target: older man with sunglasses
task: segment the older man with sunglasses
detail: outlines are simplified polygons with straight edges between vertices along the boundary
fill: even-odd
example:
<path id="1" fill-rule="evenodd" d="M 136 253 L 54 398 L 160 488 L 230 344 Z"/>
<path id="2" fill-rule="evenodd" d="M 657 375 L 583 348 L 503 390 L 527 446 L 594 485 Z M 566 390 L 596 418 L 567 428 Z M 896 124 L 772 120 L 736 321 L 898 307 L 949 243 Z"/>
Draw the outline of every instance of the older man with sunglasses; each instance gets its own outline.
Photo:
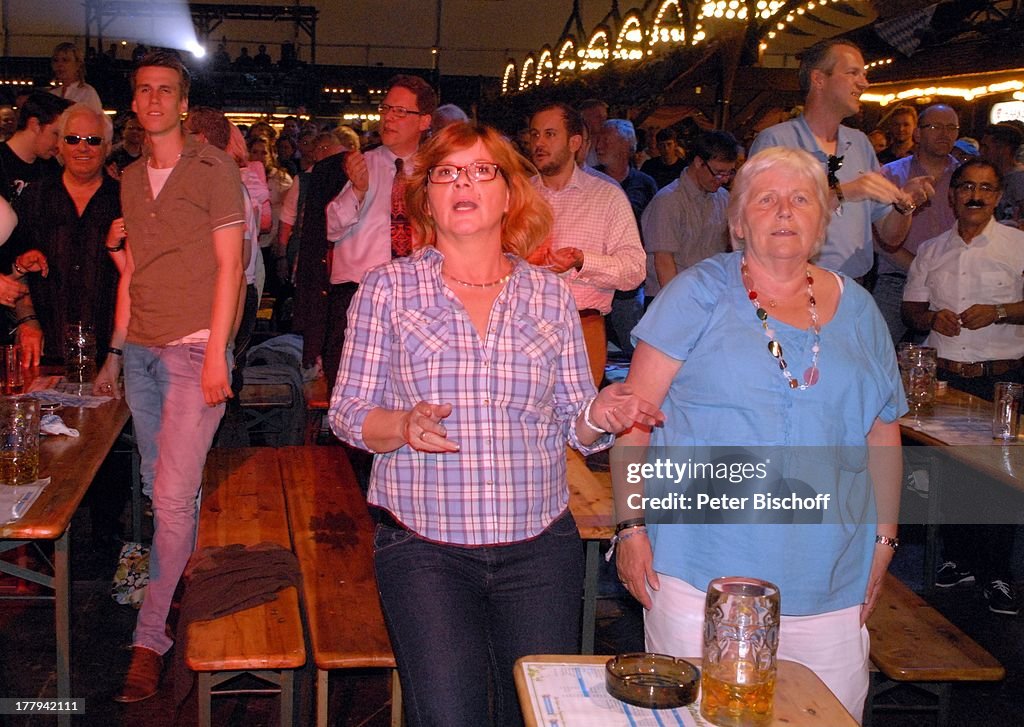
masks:
<path id="1" fill-rule="evenodd" d="M 9 243 L 12 255 L 17 255 L 13 274 L 25 276 L 31 293 L 20 298 L 15 305 L 17 340 L 27 364 L 38 365 L 41 359 L 50 363 L 63 362 L 62 338 L 65 322 L 81 321 L 94 327 L 98 341 L 109 341 L 112 328 L 116 293 L 117 271 L 104 247 L 118 242 L 108 240 L 113 221 L 121 217 L 119 185 L 103 171 L 110 150 L 112 130 L 110 119 L 82 103 L 68 108 L 59 119 L 59 153 L 64 165 L 60 177 L 46 177 L 27 188 L 19 201 L 20 221 Z M 32 262 L 40 253 L 45 256 L 48 268 L 45 276 L 27 272 L 38 268 Z"/>

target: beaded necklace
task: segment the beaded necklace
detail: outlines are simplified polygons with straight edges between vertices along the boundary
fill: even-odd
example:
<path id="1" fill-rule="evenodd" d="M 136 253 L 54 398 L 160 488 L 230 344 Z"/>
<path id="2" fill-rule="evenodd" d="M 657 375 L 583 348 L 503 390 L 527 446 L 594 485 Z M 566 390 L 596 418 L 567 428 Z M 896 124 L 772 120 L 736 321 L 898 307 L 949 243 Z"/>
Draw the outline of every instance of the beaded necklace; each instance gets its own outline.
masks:
<path id="1" fill-rule="evenodd" d="M 788 368 L 788 364 L 784 358 L 781 344 L 774 337 L 775 332 L 769 328 L 768 313 L 760 303 L 744 257 L 741 260 L 741 270 L 748 297 L 756 311 L 757 316 L 769 341 L 767 349 L 776 360 L 783 375 L 791 389 L 805 390 L 819 382 L 818 360 L 820 351 L 820 330 L 813 287 L 813 279 L 809 266 L 805 271 L 811 327 L 814 334 L 814 341 L 811 347 L 812 354 L 811 365 L 804 371 L 801 382 L 797 381 Z"/>

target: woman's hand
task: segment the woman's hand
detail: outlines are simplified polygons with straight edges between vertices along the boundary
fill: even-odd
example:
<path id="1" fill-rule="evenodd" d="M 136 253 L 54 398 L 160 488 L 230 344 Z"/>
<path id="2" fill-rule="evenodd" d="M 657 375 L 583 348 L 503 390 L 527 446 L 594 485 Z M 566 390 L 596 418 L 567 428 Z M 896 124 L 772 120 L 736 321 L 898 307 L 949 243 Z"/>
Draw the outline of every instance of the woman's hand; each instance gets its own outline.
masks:
<path id="1" fill-rule="evenodd" d="M 448 440 L 446 429 L 440 421 L 450 415 L 452 411 L 451 403 L 435 404 L 422 401 L 417 404 L 402 417 L 401 424 L 401 431 L 403 439 L 409 446 L 418 451 L 435 453 L 446 452 L 457 452 L 461 449 L 458 443 Z"/>
<path id="2" fill-rule="evenodd" d="M 617 434 L 629 429 L 638 424 L 648 428 L 652 428 L 664 422 L 665 416 L 656 405 L 634 394 L 632 386 L 621 383 L 613 383 L 601 390 L 591 406 L 590 415 L 593 422 L 606 431 Z"/>
<path id="3" fill-rule="evenodd" d="M 653 553 L 646 531 L 640 531 L 616 544 L 616 564 L 619 580 L 644 608 L 650 609 L 652 604 L 647 588 L 648 583 L 653 590 L 660 590 L 660 581 L 653 567 Z M 626 530 L 623 534 L 630 534 L 633 530 Z"/>
<path id="4" fill-rule="evenodd" d="M 875 544 L 875 546 L 867 588 L 860 616 L 860 624 L 864 625 L 877 604 L 882 588 L 884 577 L 895 553 L 891 546 L 884 544 Z"/>
<path id="5" fill-rule="evenodd" d="M 39 272 L 43 277 L 47 277 L 48 273 L 48 263 L 46 257 L 41 251 L 33 249 L 19 255 L 15 262 L 16 267 L 28 272 Z"/>
<path id="6" fill-rule="evenodd" d="M 16 333 L 16 342 L 21 352 L 22 366 L 27 368 L 32 367 L 38 367 L 43 353 L 44 339 L 42 330 L 37 320 L 32 320 L 18 325 Z"/>
<path id="7" fill-rule="evenodd" d="M 110 396 L 116 399 L 121 399 L 121 393 L 118 384 L 118 380 L 121 368 L 121 357 L 115 354 L 108 353 L 104 363 L 97 374 L 94 384 L 93 391 L 93 395 L 100 396 Z"/>

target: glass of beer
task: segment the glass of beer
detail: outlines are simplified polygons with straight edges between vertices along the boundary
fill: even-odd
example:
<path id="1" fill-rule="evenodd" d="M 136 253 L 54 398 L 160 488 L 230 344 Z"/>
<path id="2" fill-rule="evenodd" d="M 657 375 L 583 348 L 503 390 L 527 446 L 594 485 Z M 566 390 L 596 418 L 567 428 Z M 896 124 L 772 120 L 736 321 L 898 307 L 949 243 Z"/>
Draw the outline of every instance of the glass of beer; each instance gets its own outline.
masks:
<path id="1" fill-rule="evenodd" d="M 713 724 L 728 727 L 768 725 L 771 721 L 777 668 L 776 659 L 779 636 L 780 598 L 778 587 L 769 582 L 753 578 L 730 576 L 710 581 L 706 595 L 701 686 L 701 715 Z"/>
<path id="2" fill-rule="evenodd" d="M 65 324 L 64 335 L 64 354 L 66 370 L 66 381 L 73 383 L 84 383 L 91 382 L 96 377 L 96 343 L 94 329 L 90 326 L 79 321 Z"/>
<path id="3" fill-rule="evenodd" d="M 21 364 L 20 348 L 16 345 L 5 345 L 0 348 L 0 356 L 2 360 L 3 372 L 2 391 L 3 395 L 13 395 L 20 394 L 23 390 L 23 374 Z"/>
<path id="4" fill-rule="evenodd" d="M 39 478 L 40 407 L 38 400 L 27 398 L 5 398 L 0 398 L 0 484 L 13 486 L 31 484 Z"/>

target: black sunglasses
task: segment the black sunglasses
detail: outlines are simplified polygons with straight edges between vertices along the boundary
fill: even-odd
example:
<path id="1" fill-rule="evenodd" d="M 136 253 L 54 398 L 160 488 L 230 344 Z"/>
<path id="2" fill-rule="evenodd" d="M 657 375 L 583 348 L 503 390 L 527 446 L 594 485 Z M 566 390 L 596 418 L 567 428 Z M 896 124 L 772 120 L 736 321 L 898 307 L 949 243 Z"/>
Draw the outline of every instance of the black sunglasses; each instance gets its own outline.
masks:
<path id="1" fill-rule="evenodd" d="M 843 167 L 844 156 L 829 155 L 827 161 L 827 181 L 830 188 L 833 188 L 839 184 L 837 173 Z"/>
<path id="2" fill-rule="evenodd" d="M 89 136 L 67 135 L 62 138 L 66 144 L 77 147 L 83 140 L 90 146 L 100 146 L 103 142 L 103 138 L 100 136 Z"/>

